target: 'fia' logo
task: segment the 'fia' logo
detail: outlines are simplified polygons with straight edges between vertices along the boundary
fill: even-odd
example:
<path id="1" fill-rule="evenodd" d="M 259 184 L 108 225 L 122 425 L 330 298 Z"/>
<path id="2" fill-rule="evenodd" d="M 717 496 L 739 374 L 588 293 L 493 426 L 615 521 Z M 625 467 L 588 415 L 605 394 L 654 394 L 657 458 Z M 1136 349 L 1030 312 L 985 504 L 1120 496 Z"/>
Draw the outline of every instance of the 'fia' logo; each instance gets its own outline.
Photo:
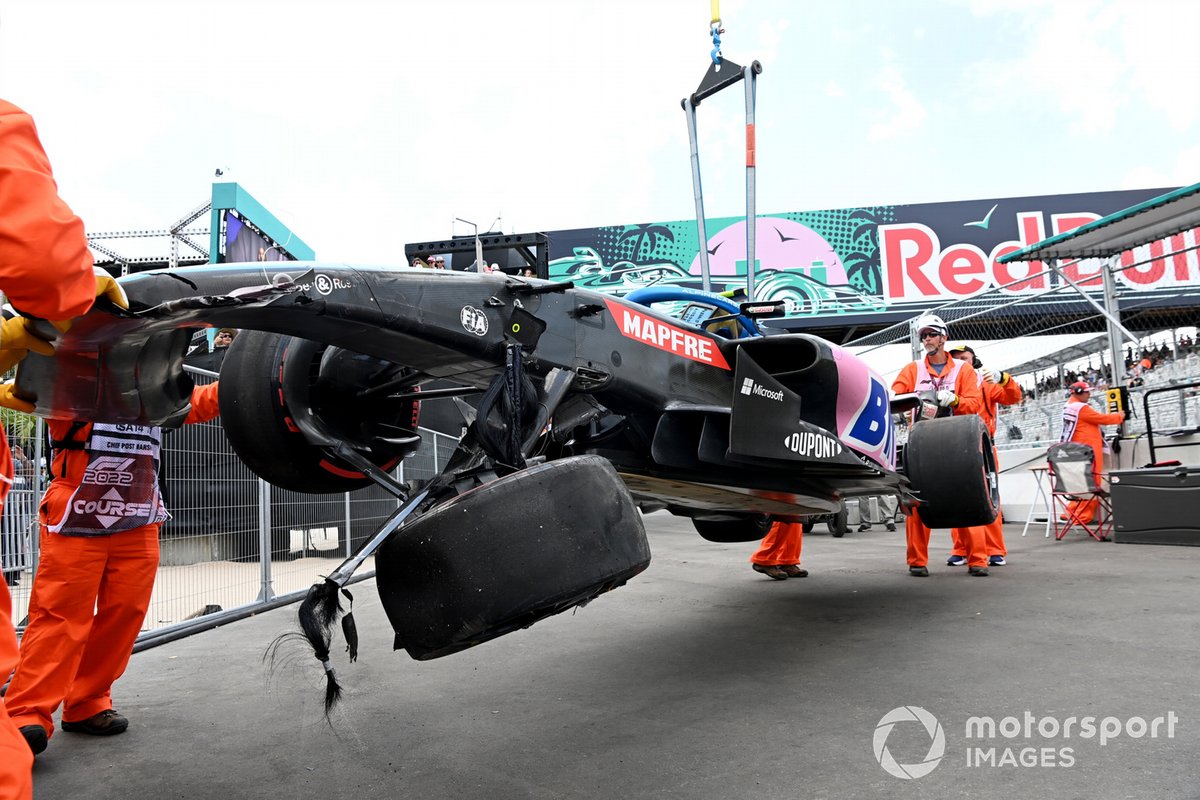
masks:
<path id="1" fill-rule="evenodd" d="M 488 321 L 486 315 L 482 310 L 469 306 L 464 306 L 461 311 L 460 316 L 460 320 L 463 328 L 470 333 L 483 337 L 488 331 Z"/>

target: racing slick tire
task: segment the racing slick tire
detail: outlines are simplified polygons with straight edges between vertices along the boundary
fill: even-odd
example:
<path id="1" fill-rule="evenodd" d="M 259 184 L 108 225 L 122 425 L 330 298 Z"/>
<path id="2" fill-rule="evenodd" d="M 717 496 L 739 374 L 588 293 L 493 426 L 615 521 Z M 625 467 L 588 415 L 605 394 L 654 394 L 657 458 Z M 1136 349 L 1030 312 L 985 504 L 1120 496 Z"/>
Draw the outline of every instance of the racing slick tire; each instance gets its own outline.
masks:
<path id="1" fill-rule="evenodd" d="M 403 526 L 385 542 L 375 556 L 379 597 L 396 634 L 395 649 L 406 649 L 413 659 L 428 660 L 463 650 L 582 604 L 623 584 L 649 566 L 650 552 L 642 519 L 632 498 L 610 462 L 596 455 L 565 458 L 518 471 L 461 494 Z"/>
<path id="2" fill-rule="evenodd" d="M 392 379 L 402 367 L 292 336 L 245 330 L 231 344 L 221 367 L 220 420 L 234 450 L 254 473 L 276 487 L 306 493 L 337 493 L 369 486 L 372 481 L 359 470 L 311 443 L 293 421 L 300 414 L 311 414 L 324 428 L 355 448 L 384 471 L 390 470 L 419 447 L 419 441 L 386 441 L 377 434 L 380 430 L 416 432 L 420 404 L 412 400 L 396 402 L 381 395 L 364 399 L 358 394 L 372 383 Z"/>
<path id="3" fill-rule="evenodd" d="M 701 537 L 708 541 L 718 543 L 735 543 L 761 540 L 768 532 L 773 522 L 770 517 L 762 515 L 751 515 L 740 518 L 727 520 L 715 520 L 693 519 L 693 525 Z"/>
<path id="4" fill-rule="evenodd" d="M 917 509 L 921 521 L 930 528 L 946 528 L 985 525 L 995 520 L 999 507 L 997 468 L 990 436 L 981 418 L 972 414 L 924 421 L 914 426 L 905 447 L 904 464 L 906 475 L 921 502 Z"/>
<path id="5" fill-rule="evenodd" d="M 835 538 L 842 538 L 849 531 L 848 516 L 848 512 L 844 504 L 843 504 L 838 512 L 829 515 L 826 519 L 827 525 L 831 536 Z"/>

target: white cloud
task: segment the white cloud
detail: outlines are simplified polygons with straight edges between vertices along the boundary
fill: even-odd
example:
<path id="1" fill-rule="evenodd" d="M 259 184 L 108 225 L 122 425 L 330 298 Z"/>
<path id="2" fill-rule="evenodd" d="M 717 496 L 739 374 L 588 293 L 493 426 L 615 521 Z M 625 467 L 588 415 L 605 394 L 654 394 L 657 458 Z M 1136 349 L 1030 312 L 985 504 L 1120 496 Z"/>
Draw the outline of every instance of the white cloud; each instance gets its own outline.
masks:
<path id="1" fill-rule="evenodd" d="M 880 71 L 876 80 L 876 86 L 885 96 L 887 103 L 882 110 L 871 115 L 877 120 L 869 127 L 867 138 L 872 141 L 877 141 L 902 137 L 919 130 L 924 123 L 927 115 L 925 108 L 909 88 L 898 67 L 893 64 L 886 64 Z"/>

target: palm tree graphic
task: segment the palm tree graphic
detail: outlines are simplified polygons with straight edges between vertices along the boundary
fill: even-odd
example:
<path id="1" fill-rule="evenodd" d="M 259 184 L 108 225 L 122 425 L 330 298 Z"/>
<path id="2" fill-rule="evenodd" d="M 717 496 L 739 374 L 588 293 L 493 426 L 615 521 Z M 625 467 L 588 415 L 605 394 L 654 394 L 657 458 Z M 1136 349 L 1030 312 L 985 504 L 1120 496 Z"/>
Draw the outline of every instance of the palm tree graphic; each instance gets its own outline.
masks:
<path id="1" fill-rule="evenodd" d="M 665 240 L 672 243 L 675 241 L 672 231 L 664 225 L 653 223 L 647 223 L 629 227 L 618 236 L 617 244 L 627 244 L 632 240 L 631 260 L 637 262 L 642 253 L 643 245 L 646 245 L 645 257 L 649 257 L 658 245 L 660 240 Z"/>

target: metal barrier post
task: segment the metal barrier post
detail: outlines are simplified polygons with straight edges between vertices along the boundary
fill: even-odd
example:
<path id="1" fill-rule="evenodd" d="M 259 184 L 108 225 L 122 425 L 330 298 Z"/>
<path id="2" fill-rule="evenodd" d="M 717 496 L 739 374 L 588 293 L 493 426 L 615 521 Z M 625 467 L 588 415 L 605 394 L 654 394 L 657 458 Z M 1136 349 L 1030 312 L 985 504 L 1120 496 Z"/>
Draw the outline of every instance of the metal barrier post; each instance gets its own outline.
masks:
<path id="1" fill-rule="evenodd" d="M 260 478 L 258 482 L 259 490 L 259 534 L 260 556 L 260 591 L 257 602 L 269 602 L 275 598 L 272 586 L 271 565 L 271 536 L 270 485 Z"/>
<path id="2" fill-rule="evenodd" d="M 345 557 L 349 557 L 352 553 L 351 542 L 351 505 L 350 492 L 344 493 L 344 525 L 345 535 L 344 539 L 345 545 L 344 549 Z"/>

